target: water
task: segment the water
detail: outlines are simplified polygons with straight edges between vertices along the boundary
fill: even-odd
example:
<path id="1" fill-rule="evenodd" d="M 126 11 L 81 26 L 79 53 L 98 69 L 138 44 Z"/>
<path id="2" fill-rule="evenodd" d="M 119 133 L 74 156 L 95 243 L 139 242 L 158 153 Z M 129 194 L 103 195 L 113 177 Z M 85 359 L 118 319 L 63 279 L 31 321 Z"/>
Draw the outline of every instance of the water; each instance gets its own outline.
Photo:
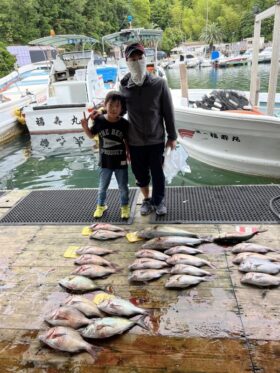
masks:
<path id="1" fill-rule="evenodd" d="M 0 155 L 0 189 L 27 189 L 72 188 L 98 188 L 98 160 L 92 146 L 82 143 L 72 147 L 58 149 L 54 151 L 46 151 L 31 142 L 30 138 L 28 134 L 8 144 L 1 146 Z M 180 175 L 173 179 L 171 186 L 228 185 L 260 184 L 279 183 L 280 179 L 275 179 L 244 175 L 215 168 L 189 158 L 188 162 L 192 172 L 184 175 Z M 246 66 L 216 70 L 209 68 L 188 70 L 189 88 L 225 88 L 249 90 L 250 68 Z M 267 90 L 270 65 L 259 65 L 262 91 Z M 168 70 L 167 75 L 170 88 L 179 88 L 179 70 Z M 135 186 L 134 178 L 130 170 L 129 175 L 129 183 L 131 187 Z M 117 187 L 116 181 L 112 180 L 111 187 Z M 278 92 L 280 92 L 280 79 L 278 79 Z M 57 139 L 53 140 L 57 143 Z"/>

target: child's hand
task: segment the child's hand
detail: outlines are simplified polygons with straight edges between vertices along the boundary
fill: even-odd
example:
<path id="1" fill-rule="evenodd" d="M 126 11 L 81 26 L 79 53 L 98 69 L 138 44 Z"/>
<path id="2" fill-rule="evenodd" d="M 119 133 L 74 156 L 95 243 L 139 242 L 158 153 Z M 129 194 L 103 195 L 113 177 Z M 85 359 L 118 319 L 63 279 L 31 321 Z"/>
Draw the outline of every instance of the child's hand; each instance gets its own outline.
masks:
<path id="1" fill-rule="evenodd" d="M 84 129 L 87 129 L 88 127 L 88 121 L 90 117 L 90 114 L 88 118 L 86 116 L 85 112 L 83 112 L 83 119 L 81 119 L 81 124 Z"/>

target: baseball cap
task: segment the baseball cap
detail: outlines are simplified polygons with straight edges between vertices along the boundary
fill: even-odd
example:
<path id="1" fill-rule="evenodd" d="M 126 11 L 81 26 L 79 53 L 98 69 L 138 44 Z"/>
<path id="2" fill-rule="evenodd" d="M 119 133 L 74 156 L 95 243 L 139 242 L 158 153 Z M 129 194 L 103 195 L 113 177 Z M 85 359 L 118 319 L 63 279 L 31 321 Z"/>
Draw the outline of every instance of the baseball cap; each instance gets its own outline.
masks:
<path id="1" fill-rule="evenodd" d="M 144 46 L 139 43 L 133 43 L 129 45 L 128 45 L 125 50 L 125 58 L 127 59 L 132 53 L 137 52 L 137 51 L 143 53 L 141 54 L 145 54 L 145 51 Z"/>

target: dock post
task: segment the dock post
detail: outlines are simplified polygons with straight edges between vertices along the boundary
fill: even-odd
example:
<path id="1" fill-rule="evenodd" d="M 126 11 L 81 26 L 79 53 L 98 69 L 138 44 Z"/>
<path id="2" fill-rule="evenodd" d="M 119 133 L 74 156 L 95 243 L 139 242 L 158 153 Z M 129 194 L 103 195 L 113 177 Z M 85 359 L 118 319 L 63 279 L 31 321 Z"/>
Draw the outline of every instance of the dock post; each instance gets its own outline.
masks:
<path id="1" fill-rule="evenodd" d="M 253 52 L 251 69 L 251 73 L 250 94 L 250 101 L 253 106 L 254 106 L 258 105 L 257 98 L 257 83 L 258 63 L 258 59 L 259 49 L 260 39 L 261 25 L 261 21 L 259 20 L 260 21 L 255 20 L 254 29 L 253 48 Z"/>
<path id="2" fill-rule="evenodd" d="M 180 63 L 182 64 L 179 64 L 180 77 L 180 81 L 181 89 L 182 98 L 186 98 L 188 102 L 189 99 L 188 94 L 188 84 L 187 73 L 187 69 L 184 63 Z"/>

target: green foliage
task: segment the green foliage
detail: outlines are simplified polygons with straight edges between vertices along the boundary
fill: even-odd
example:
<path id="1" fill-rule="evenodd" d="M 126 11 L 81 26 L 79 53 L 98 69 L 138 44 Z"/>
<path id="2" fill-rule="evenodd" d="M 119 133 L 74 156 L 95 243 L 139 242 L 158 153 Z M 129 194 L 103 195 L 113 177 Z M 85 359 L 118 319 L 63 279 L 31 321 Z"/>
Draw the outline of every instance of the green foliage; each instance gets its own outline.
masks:
<path id="1" fill-rule="evenodd" d="M 16 58 L 8 52 L 4 43 L 0 42 L 0 78 L 7 75 L 14 70 L 14 65 L 16 61 Z"/>
<path id="2" fill-rule="evenodd" d="M 204 27 L 201 33 L 200 38 L 202 40 L 208 44 L 209 44 L 210 48 L 211 51 L 212 49 L 212 48 L 215 43 L 219 43 L 222 42 L 223 38 L 223 35 L 221 30 L 218 25 L 219 24 L 213 23 L 211 23 Z"/>

